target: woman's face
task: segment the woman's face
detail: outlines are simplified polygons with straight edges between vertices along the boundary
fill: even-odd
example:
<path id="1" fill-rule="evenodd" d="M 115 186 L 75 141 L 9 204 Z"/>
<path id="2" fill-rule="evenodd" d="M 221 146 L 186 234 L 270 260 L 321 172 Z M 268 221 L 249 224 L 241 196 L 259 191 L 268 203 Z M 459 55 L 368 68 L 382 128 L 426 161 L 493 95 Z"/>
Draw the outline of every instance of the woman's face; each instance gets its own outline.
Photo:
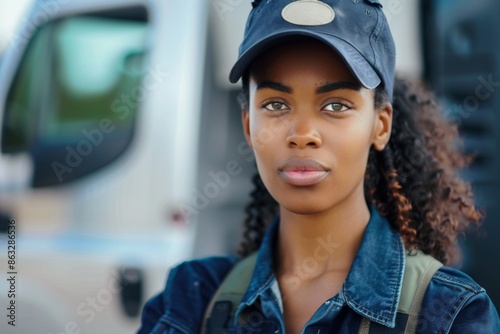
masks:
<path id="1" fill-rule="evenodd" d="M 374 110 L 374 92 L 361 86 L 338 55 L 325 44 L 312 40 L 305 40 L 288 44 L 279 45 L 264 54 L 254 62 L 250 70 L 249 86 L 250 92 L 249 110 L 243 111 L 243 125 L 247 139 L 254 151 L 259 172 L 266 187 L 282 208 L 298 214 L 317 214 L 330 209 L 364 201 L 363 184 L 369 150 L 372 145 L 381 150 L 389 140 L 392 111 L 389 103 L 378 111 Z"/>

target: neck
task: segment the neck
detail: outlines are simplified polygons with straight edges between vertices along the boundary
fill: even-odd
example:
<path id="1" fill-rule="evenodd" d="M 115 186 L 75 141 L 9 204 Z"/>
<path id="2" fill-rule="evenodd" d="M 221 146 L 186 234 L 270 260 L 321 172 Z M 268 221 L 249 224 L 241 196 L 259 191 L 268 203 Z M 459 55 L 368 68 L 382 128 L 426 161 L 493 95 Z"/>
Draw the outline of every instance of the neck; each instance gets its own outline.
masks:
<path id="1" fill-rule="evenodd" d="M 342 203 L 324 212 L 308 215 L 294 213 L 284 208 L 280 208 L 280 226 L 277 253 L 278 275 L 294 274 L 305 280 L 317 278 L 326 273 L 333 272 L 343 272 L 347 273 L 357 253 L 370 217 L 369 209 L 362 197 L 360 202 Z"/>

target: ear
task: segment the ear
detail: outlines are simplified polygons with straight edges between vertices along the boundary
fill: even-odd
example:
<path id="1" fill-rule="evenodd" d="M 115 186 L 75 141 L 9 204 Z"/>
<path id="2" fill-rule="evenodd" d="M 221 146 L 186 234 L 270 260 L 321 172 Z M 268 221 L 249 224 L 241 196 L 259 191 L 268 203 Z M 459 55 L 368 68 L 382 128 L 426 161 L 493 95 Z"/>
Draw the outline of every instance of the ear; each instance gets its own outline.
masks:
<path id="1" fill-rule="evenodd" d="M 250 118 L 249 111 L 246 107 L 245 109 L 242 109 L 242 124 L 245 137 L 248 144 L 250 148 L 254 148 L 252 146 L 250 131 Z"/>
<path id="2" fill-rule="evenodd" d="M 372 141 L 374 148 L 378 151 L 382 151 L 385 147 L 389 141 L 391 134 L 392 125 L 393 109 L 392 104 L 386 103 L 376 112 L 376 116 Z"/>

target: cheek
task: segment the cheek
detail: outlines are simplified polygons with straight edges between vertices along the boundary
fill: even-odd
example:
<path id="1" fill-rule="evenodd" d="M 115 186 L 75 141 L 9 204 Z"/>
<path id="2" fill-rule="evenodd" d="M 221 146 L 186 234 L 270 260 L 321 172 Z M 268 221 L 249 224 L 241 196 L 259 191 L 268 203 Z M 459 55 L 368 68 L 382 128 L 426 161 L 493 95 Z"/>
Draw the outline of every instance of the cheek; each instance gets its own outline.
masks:
<path id="1" fill-rule="evenodd" d="M 272 185 L 275 181 L 276 173 L 279 163 L 277 157 L 282 153 L 286 147 L 286 135 L 289 131 L 288 126 L 288 121 L 283 119 L 275 118 L 270 119 L 268 118 L 254 116 L 250 118 L 250 130 L 251 140 L 258 170 L 264 183 L 268 189 L 273 189 Z"/>
<path id="2" fill-rule="evenodd" d="M 328 132 L 323 132 L 328 134 L 328 145 L 339 167 L 347 173 L 354 172 L 354 169 L 359 169 L 363 171 L 366 164 L 366 159 L 371 145 L 373 129 L 372 123 L 368 121 L 366 122 L 353 122 L 348 126 L 330 128 Z"/>
<path id="3" fill-rule="evenodd" d="M 271 144 L 278 143 L 284 140 L 283 138 L 287 130 L 288 121 L 284 119 L 274 118 L 267 119 L 262 117 L 250 116 L 250 127 L 251 141 L 255 151 L 268 151 L 272 148 Z"/>

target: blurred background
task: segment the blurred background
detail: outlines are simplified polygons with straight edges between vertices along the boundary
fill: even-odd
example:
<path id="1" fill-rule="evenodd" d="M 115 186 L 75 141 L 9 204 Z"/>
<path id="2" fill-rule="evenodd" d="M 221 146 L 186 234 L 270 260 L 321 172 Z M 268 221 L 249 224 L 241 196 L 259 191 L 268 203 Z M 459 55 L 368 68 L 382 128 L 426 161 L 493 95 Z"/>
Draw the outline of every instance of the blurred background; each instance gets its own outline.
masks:
<path id="1" fill-rule="evenodd" d="M 4 314 L 0 323 L 0 333 L 93 333 L 131 333 L 138 329 L 141 309 L 145 301 L 163 288 L 169 268 L 183 260 L 199 256 L 234 253 L 240 239 L 244 204 L 249 200 L 250 178 L 255 172 L 254 162 L 241 132 L 239 107 L 236 101 L 239 85 L 230 85 L 226 77 L 235 60 L 251 0 L 173 0 L 163 1 L 115 0 L 0 0 L 0 276 L 0 310 L 9 306 L 7 272 L 16 272 L 16 328 L 8 325 Z M 495 204 L 500 195 L 499 183 L 500 105 L 500 26 L 500 1 L 490 0 L 381 0 L 397 42 L 399 74 L 424 81 L 437 92 L 447 116 L 459 126 L 468 152 L 477 156 L 473 165 L 462 173 L 473 185 L 479 206 L 488 210 L 484 227 L 461 238 L 464 258 L 461 268 L 485 287 L 496 305 L 500 305 L 499 223 L 500 206 Z M 15 225 L 16 252 L 13 265 L 6 249 L 13 230 Z"/>

